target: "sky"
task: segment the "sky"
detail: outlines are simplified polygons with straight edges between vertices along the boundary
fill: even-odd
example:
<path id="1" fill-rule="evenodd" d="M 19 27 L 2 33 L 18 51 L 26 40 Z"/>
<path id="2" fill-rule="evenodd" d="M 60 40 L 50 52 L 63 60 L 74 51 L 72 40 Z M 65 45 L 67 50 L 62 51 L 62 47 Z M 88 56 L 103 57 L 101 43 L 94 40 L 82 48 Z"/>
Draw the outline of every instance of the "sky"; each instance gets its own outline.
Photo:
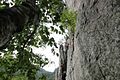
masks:
<path id="1" fill-rule="evenodd" d="M 59 65 L 59 56 L 58 58 L 55 54 L 54 56 L 52 52 L 51 54 L 51 51 L 52 47 L 48 46 L 45 48 L 33 48 L 34 53 L 43 55 L 47 58 L 48 58 L 49 61 L 54 63 L 50 63 L 44 67 L 42 68 L 45 69 L 47 71 L 54 72 L 54 71 Z M 60 41 L 64 41 L 64 35 L 56 34 L 52 34 L 52 38 L 53 36 L 55 40 L 58 44 Z M 57 49 L 56 50 L 59 54 L 59 50 Z"/>
<path id="2" fill-rule="evenodd" d="M 44 67 L 42 68 L 45 69 L 47 71 L 53 72 L 59 65 L 59 56 L 58 58 L 55 54 L 54 56 L 52 52 L 51 54 L 51 51 L 52 47 L 48 46 L 45 48 L 33 48 L 34 53 L 43 55 L 47 58 L 48 58 L 49 61 L 54 63 L 50 64 L 52 63 L 50 63 Z M 60 41 L 64 42 L 64 35 L 56 34 L 54 33 L 50 36 L 54 38 L 57 43 L 62 42 Z M 47 24 L 48 27 L 53 26 L 51 24 Z M 5 0 L 9 2 L 7 3 L 13 2 L 10 0 Z M 58 48 L 56 51 L 59 53 Z M 11 4 L 10 6 L 12 6 Z M 63 0 L 63 1 L 64 1 L 65 0 Z M 66 32 L 67 32 L 67 31 L 66 30 Z"/>
<path id="3" fill-rule="evenodd" d="M 42 68 L 45 69 L 47 71 L 54 72 L 55 68 L 57 68 L 59 65 L 59 57 L 58 57 L 52 54 L 54 53 L 51 53 L 51 47 L 46 47 L 46 49 L 38 48 L 35 49 L 34 47 L 33 51 L 36 53 L 38 53 L 45 56 L 47 58 L 48 58 L 49 61 L 54 63 L 49 63 L 44 67 Z"/>

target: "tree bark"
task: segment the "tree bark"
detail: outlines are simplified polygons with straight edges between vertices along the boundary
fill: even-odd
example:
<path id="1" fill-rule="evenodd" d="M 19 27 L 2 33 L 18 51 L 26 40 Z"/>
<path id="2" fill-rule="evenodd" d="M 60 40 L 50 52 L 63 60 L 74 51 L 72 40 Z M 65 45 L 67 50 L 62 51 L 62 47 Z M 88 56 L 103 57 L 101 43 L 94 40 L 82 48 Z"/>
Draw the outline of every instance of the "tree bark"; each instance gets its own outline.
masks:
<path id="1" fill-rule="evenodd" d="M 20 6 L 16 6 L 9 8 L 1 10 L 0 11 L 0 50 L 4 48 L 4 47 L 9 41 L 11 39 L 13 34 L 18 32 L 22 31 L 22 28 L 23 30 L 25 24 L 30 20 L 32 21 L 34 18 L 36 9 L 35 11 L 35 5 L 34 1 L 36 0 L 30 0 L 32 1 L 27 0 L 27 1 L 22 3 Z"/>

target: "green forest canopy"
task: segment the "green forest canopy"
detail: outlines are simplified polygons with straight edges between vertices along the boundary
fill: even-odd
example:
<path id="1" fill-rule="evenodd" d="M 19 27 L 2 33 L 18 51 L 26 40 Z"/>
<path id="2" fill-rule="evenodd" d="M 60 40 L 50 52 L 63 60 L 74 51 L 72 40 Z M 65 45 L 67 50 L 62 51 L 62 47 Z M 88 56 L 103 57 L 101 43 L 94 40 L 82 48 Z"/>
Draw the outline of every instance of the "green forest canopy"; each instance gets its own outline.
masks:
<path id="1" fill-rule="evenodd" d="M 32 47 L 41 47 L 49 45 L 49 46 L 57 48 L 57 45 L 53 37 L 50 37 L 50 36 L 53 32 L 57 34 L 63 34 L 66 26 L 64 27 L 63 27 L 66 23 L 65 21 L 69 21 L 68 26 L 74 19 L 67 20 L 65 20 L 67 15 L 63 16 L 65 14 L 67 14 L 62 11 L 64 10 L 65 12 L 65 5 L 63 1 L 61 0 L 36 0 L 36 5 L 33 9 L 37 10 L 37 20 L 36 17 L 30 16 L 31 19 L 31 17 L 34 19 L 29 20 L 29 21 L 21 27 L 25 28 L 15 33 L 14 34 L 11 39 L 1 50 L 1 55 L 4 54 L 4 55 L 0 57 L 0 80 L 2 79 L 3 80 L 35 80 L 35 75 L 37 70 L 45 65 L 49 62 L 47 58 L 43 58 L 41 57 L 43 56 L 34 54 Z M 15 0 L 11 2 L 13 3 L 8 3 L 4 0 L 0 2 L 0 10 L 4 10 L 10 9 L 9 5 L 14 5 L 14 7 L 19 7 L 19 5 L 21 10 L 24 7 L 22 6 L 25 1 L 25 0 Z M 47 27 L 46 23 L 54 24 L 52 25 L 54 26 Z M 35 1 L 33 0 L 27 0 L 27 1 L 31 3 L 30 1 Z M 69 15 L 67 19 L 71 17 Z M 59 27 L 57 28 L 53 27 L 55 26 Z M 56 54 L 54 51 L 53 49 L 53 53 Z M 23 11 L 26 13 L 27 13 L 27 11 Z M 64 23 L 62 27 L 62 24 L 61 23 Z M 60 20 L 63 19 L 65 19 L 64 20 Z M 12 16 L 15 17 L 17 16 Z M 72 17 L 74 18 L 74 16 Z M 7 24 L 6 22 L 5 24 Z M 62 19 L 61 17 L 62 16 Z M 71 20 L 71 22 L 70 21 Z"/>
<path id="2" fill-rule="evenodd" d="M 58 24 L 59 21 L 60 23 L 60 16 L 62 11 L 64 7 L 63 1 L 59 0 L 36 0 L 37 7 L 36 7 L 38 11 L 37 13 L 39 16 L 38 21 L 40 22 L 36 25 L 37 24 L 33 24 L 33 21 L 29 21 L 28 23 L 24 25 L 24 29 L 18 33 L 19 32 L 15 33 L 12 37 L 12 39 L 6 46 L 5 44 L 5 49 L 0 50 L 2 55 L 4 52 L 4 56 L 1 56 L 0 59 L 0 80 L 16 80 L 20 79 L 21 80 L 23 77 L 23 80 L 27 80 L 25 79 L 31 80 L 35 80 L 35 75 L 37 70 L 41 67 L 47 64 L 48 63 L 48 59 L 46 58 L 43 59 L 42 56 L 34 54 L 32 47 L 41 47 L 46 45 L 53 46 L 57 47 L 56 43 L 53 37 L 50 37 L 50 34 L 53 32 L 57 33 L 62 34 L 64 31 L 63 27 Z M 7 3 L 5 2 L 3 3 L 1 3 L 0 6 L 1 10 L 9 8 Z M 48 27 L 44 24 L 46 23 L 50 23 L 54 25 L 56 25 L 61 29 L 59 30 L 57 29 L 52 26 L 50 27 Z M 15 3 L 15 6 L 18 6 L 22 4 L 23 2 L 23 0 L 16 0 L 12 3 Z M 15 55 L 15 57 L 12 56 Z M 20 78 L 17 78 L 18 77 Z"/>

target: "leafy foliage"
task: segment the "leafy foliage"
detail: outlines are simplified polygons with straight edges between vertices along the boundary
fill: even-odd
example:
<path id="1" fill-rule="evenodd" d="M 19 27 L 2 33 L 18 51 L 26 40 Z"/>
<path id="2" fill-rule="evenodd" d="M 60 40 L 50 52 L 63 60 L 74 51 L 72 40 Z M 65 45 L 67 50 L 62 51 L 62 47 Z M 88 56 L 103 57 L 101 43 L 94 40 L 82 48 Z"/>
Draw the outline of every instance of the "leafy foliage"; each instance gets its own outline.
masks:
<path id="1" fill-rule="evenodd" d="M 49 62 L 48 59 L 43 59 L 41 55 L 38 55 L 33 52 L 33 48 L 31 47 L 45 47 L 46 45 L 53 46 L 57 47 L 57 45 L 53 37 L 50 37 L 51 33 L 53 32 L 62 34 L 65 31 L 61 27 L 59 23 L 60 21 L 60 17 L 62 13 L 61 13 L 64 7 L 63 1 L 61 0 L 37 0 L 38 11 L 39 17 L 39 23 L 38 25 L 32 24 L 32 22 L 27 23 L 29 24 L 24 25 L 24 30 L 21 32 L 13 35 L 12 39 L 6 49 L 2 50 L 1 54 L 2 53 L 4 53 L 3 57 L 0 58 L 0 78 L 4 80 L 11 80 L 9 79 L 16 80 L 35 80 L 35 76 L 36 72 L 39 68 L 39 67 L 43 67 L 45 65 Z M 23 0 L 16 0 L 14 1 L 15 5 L 19 5 L 21 4 Z M 49 27 L 45 24 L 49 24 L 47 23 L 54 25 Z M 57 26 L 60 28 L 58 29 L 53 26 Z M 1 7 L 2 9 L 6 7 Z M 11 57 L 14 55 L 16 57 Z"/>
<path id="2" fill-rule="evenodd" d="M 60 19 L 62 23 L 62 26 L 66 29 L 67 29 L 72 32 L 76 31 L 75 30 L 76 24 L 76 19 L 77 13 L 74 11 L 68 10 L 66 7 L 63 11 L 61 16 Z"/>
<path id="3" fill-rule="evenodd" d="M 41 68 L 37 71 L 36 78 L 37 76 L 36 80 L 54 80 L 55 79 L 54 72 L 49 72 Z"/>
<path id="4" fill-rule="evenodd" d="M 18 75 L 20 76 L 16 76 L 11 79 L 13 80 L 28 80 L 28 78 L 27 77 L 23 75 Z"/>

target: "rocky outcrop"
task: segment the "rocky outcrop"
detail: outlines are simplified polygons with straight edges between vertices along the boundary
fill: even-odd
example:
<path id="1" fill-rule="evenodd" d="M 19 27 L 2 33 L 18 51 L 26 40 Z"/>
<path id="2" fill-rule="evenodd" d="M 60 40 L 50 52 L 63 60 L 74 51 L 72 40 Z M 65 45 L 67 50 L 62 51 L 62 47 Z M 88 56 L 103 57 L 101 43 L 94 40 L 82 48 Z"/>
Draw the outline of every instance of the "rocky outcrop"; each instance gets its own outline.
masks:
<path id="1" fill-rule="evenodd" d="M 54 72 L 55 78 L 55 80 L 59 80 L 59 68 L 56 68 Z"/>
<path id="2" fill-rule="evenodd" d="M 66 0 L 68 7 L 75 9 L 78 11 L 77 21 L 77 25 L 76 30 L 74 35 L 71 34 L 69 41 L 69 48 L 67 54 L 67 67 L 66 80 L 120 80 L 120 44 L 120 19 L 120 1 L 118 0 L 83 0 L 77 1 L 79 0 Z M 79 10 L 77 6 L 78 6 L 78 5 L 74 5 L 76 1 L 80 2 L 75 4 L 80 4 L 79 5 Z"/>
<path id="3" fill-rule="evenodd" d="M 74 38 L 75 36 L 74 44 L 75 48 L 73 57 L 74 67 L 74 80 L 119 80 L 120 78 L 120 74 L 119 70 L 120 66 L 119 61 L 120 45 L 119 44 L 120 38 L 119 33 L 120 35 L 120 23 L 119 25 L 120 19 L 120 7 L 118 3 L 120 2 L 119 0 L 81 0 L 79 12 L 77 27 L 76 32 Z M 66 79 L 69 80 L 71 79 Z"/>
<path id="4" fill-rule="evenodd" d="M 55 72 L 55 80 L 66 80 L 66 76 L 67 66 L 67 55 L 68 45 L 69 44 L 65 43 L 64 47 L 63 44 L 60 45 L 59 50 L 60 54 L 59 61 L 59 68 L 57 68 L 57 70 Z"/>
<path id="5" fill-rule="evenodd" d="M 58 80 L 66 80 L 66 76 L 67 62 L 67 55 L 66 48 L 62 45 L 60 45 L 60 51 L 59 49 L 60 55 L 60 59 L 58 60 L 60 60 L 59 64 L 60 62 L 59 67 L 60 65 L 59 70 L 59 77 L 60 79 Z"/>

